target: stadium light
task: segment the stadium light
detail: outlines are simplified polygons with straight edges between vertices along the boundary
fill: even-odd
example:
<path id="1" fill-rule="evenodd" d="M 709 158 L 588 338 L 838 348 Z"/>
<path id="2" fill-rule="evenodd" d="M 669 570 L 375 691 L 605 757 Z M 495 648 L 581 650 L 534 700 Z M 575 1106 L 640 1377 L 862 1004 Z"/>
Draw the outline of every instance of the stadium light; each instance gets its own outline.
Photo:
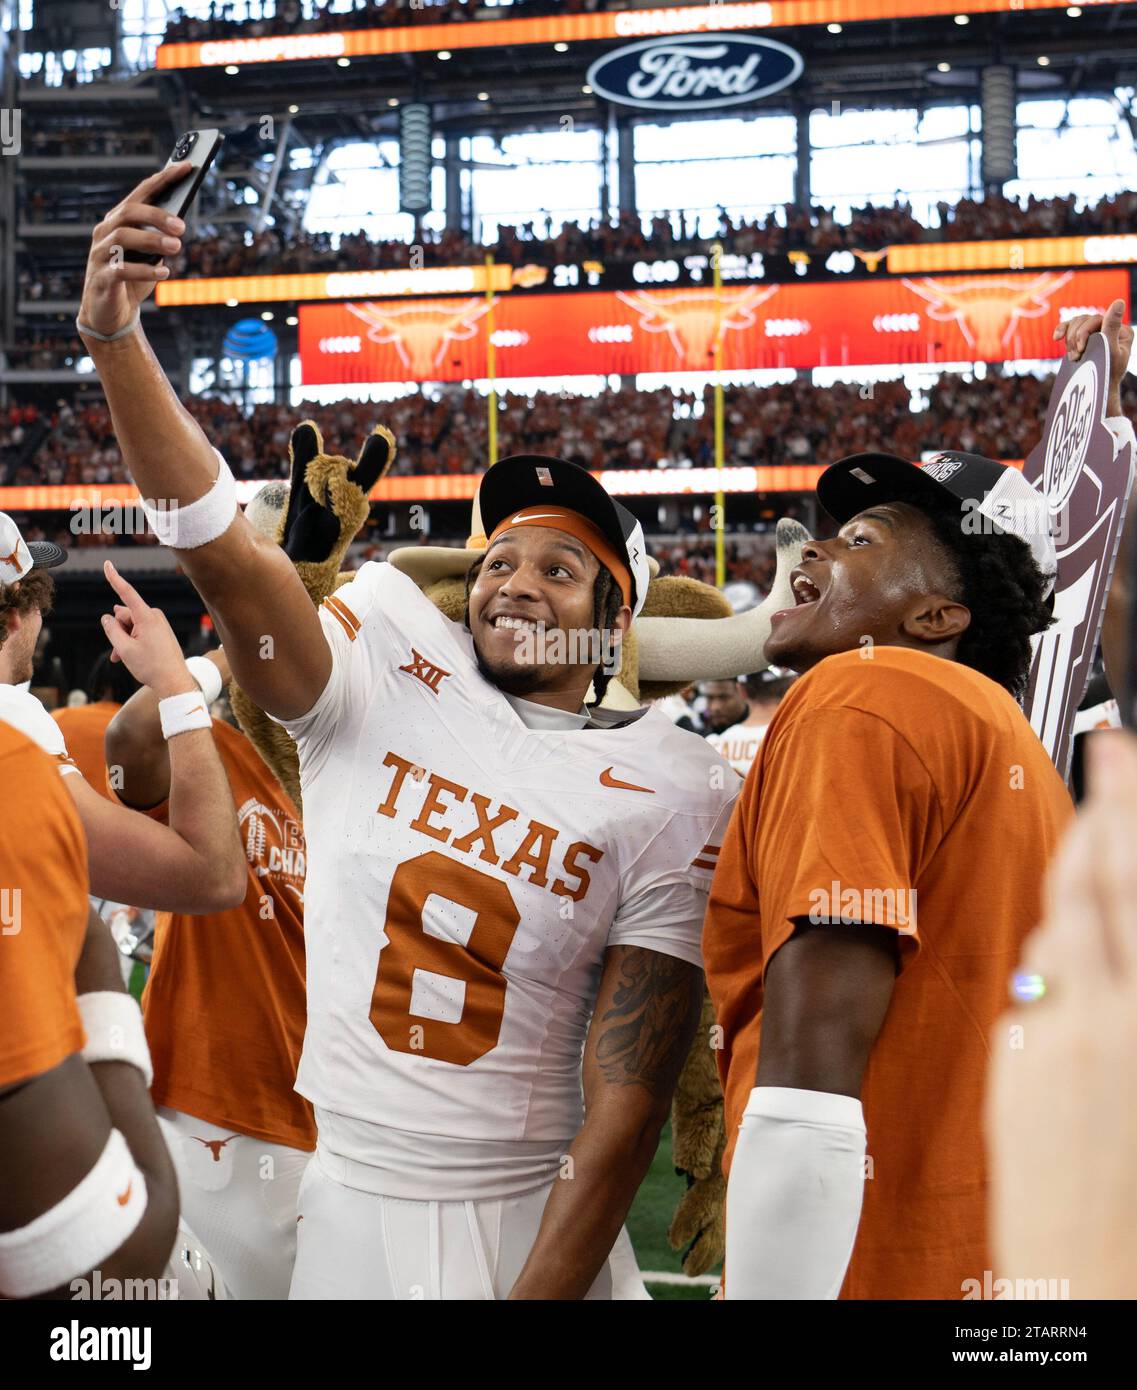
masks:
<path id="1" fill-rule="evenodd" d="M 1037 60 L 1037 64 L 1042 67 L 1050 66 L 1050 58 L 1046 56 L 1039 56 Z"/>
<path id="2" fill-rule="evenodd" d="M 286 319 L 286 325 L 294 327 L 298 325 L 298 317 L 295 315 L 289 315 Z"/>
<path id="3" fill-rule="evenodd" d="M 351 60 L 346 57 L 341 57 L 337 59 L 337 65 L 341 67 L 346 67 L 351 65 Z"/>
<path id="4" fill-rule="evenodd" d="M 965 14 L 957 14 L 954 18 L 955 25 L 964 26 L 970 24 L 970 17 Z"/>
<path id="5" fill-rule="evenodd" d="M 843 30 L 843 26 L 839 23 L 828 23 L 827 28 L 828 32 L 832 34 L 840 34 Z"/>
<path id="6" fill-rule="evenodd" d="M 1066 13 L 1068 17 L 1076 18 L 1081 16 L 1083 10 L 1078 6 L 1071 6 L 1067 8 Z"/>
<path id="7" fill-rule="evenodd" d="M 937 70 L 941 73 L 946 73 L 951 71 L 951 64 L 945 61 L 942 61 L 937 64 Z"/>
<path id="8" fill-rule="evenodd" d="M 238 299 L 232 298 L 226 300 L 226 307 L 237 307 L 239 303 Z"/>
<path id="9" fill-rule="evenodd" d="M 262 321 L 269 322 L 274 319 L 274 313 L 271 311 L 262 311 L 261 315 Z"/>
<path id="10" fill-rule="evenodd" d="M 569 49 L 569 44 L 564 42 L 559 42 L 554 45 L 555 52 L 567 52 Z"/>
<path id="11" fill-rule="evenodd" d="M 388 106 L 393 108 L 399 106 L 399 99 L 395 97 L 390 97 L 387 102 Z"/>
<path id="12" fill-rule="evenodd" d="M 587 95 L 593 94 L 593 90 L 591 86 L 586 84 L 581 89 L 582 94 Z"/>
<path id="13" fill-rule="evenodd" d="M 224 70 L 227 75 L 237 75 L 239 72 L 239 66 L 230 64 L 226 66 Z"/>
<path id="14" fill-rule="evenodd" d="M 288 109 L 290 114 L 297 114 L 299 111 L 299 106 L 295 104 L 291 104 Z"/>
<path id="15" fill-rule="evenodd" d="M 441 61 L 448 61 L 452 56 L 451 52 L 447 50 L 440 50 L 437 54 L 437 58 Z"/>
<path id="16" fill-rule="evenodd" d="M 477 99 L 482 102 L 485 102 L 489 100 L 489 93 L 484 91 L 477 93 Z"/>

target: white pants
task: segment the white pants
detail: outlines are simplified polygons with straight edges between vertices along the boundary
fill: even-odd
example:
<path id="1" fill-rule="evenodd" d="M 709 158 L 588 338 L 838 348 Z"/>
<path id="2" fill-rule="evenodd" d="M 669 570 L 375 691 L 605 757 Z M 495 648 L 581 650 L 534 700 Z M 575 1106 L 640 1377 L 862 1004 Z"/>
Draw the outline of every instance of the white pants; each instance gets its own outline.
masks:
<path id="1" fill-rule="evenodd" d="M 516 1197 L 459 1201 L 414 1201 L 381 1196 L 345 1186 L 325 1172 L 317 1156 L 306 1170 L 299 1193 L 298 1246 L 289 1298 L 300 1300 L 504 1300 L 520 1274 L 534 1243 L 552 1183 Z M 647 1297 L 626 1233 L 622 1231 L 613 1254 L 585 1297 L 591 1300 Z"/>
<path id="2" fill-rule="evenodd" d="M 297 1191 L 312 1154 L 218 1128 L 194 1117 L 162 1107 L 157 1112 L 177 1172 L 183 1216 L 220 1271 L 232 1299 L 286 1299 L 296 1250 Z"/>
<path id="3" fill-rule="evenodd" d="M 178 1301 L 202 1301 L 227 1300 L 231 1296 L 215 1262 L 182 1217 L 178 1223 L 176 1242 L 164 1272 L 164 1278 L 176 1288 Z"/>

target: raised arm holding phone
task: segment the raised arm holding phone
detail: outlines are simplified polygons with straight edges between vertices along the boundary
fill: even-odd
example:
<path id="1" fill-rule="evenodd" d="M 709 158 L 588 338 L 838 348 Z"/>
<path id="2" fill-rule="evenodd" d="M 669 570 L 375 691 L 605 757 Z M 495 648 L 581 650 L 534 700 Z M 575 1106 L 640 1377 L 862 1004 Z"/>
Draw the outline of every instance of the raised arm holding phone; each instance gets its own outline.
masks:
<path id="1" fill-rule="evenodd" d="M 317 614 L 285 552 L 256 533 L 237 507 L 231 474 L 173 390 L 146 339 L 138 307 L 170 273 L 165 265 L 126 260 L 129 250 L 173 257 L 180 251 L 185 222 L 158 207 L 165 189 L 186 176 L 188 163 L 173 164 L 140 183 L 93 231 L 78 326 L 99 373 L 125 464 L 143 496 L 173 527 L 181 564 L 211 612 L 240 686 L 269 714 L 288 719 L 308 712 L 327 682 L 332 660 Z M 270 659 L 279 645 L 288 647 L 288 662 Z"/>

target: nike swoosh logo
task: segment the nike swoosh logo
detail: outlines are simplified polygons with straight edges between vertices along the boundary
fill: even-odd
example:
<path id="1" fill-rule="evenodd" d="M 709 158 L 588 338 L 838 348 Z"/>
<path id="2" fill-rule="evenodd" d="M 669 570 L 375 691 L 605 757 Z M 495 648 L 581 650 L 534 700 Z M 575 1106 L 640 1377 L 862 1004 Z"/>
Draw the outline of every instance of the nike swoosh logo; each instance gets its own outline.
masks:
<path id="1" fill-rule="evenodd" d="M 655 795 L 655 790 L 620 780 L 612 776 L 612 768 L 608 767 L 600 775 L 599 780 L 601 785 L 610 788 L 633 790 Z"/>
<path id="2" fill-rule="evenodd" d="M 545 513 L 541 514 L 518 515 L 513 518 L 511 524 L 519 524 L 523 522 L 539 519 L 565 519 L 566 514 L 562 513 Z"/>
<path id="3" fill-rule="evenodd" d="M 132 1180 L 128 1185 L 124 1193 L 115 1197 L 119 1206 L 125 1206 L 129 1200 L 132 1190 Z"/>

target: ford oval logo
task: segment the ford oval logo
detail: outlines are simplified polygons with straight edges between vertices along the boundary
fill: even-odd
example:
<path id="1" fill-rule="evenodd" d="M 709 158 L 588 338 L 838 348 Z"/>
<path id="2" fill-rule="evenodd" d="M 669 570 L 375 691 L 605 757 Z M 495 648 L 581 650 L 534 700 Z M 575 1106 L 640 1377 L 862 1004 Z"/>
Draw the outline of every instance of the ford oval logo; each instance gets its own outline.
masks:
<path id="1" fill-rule="evenodd" d="M 689 110 L 719 107 L 750 102 L 779 90 L 794 82 L 803 70 L 802 56 L 792 48 L 770 39 L 730 34 L 649 40 L 625 46 L 602 57 L 589 68 L 586 80 L 596 93 L 618 104 L 657 110 Z"/>

